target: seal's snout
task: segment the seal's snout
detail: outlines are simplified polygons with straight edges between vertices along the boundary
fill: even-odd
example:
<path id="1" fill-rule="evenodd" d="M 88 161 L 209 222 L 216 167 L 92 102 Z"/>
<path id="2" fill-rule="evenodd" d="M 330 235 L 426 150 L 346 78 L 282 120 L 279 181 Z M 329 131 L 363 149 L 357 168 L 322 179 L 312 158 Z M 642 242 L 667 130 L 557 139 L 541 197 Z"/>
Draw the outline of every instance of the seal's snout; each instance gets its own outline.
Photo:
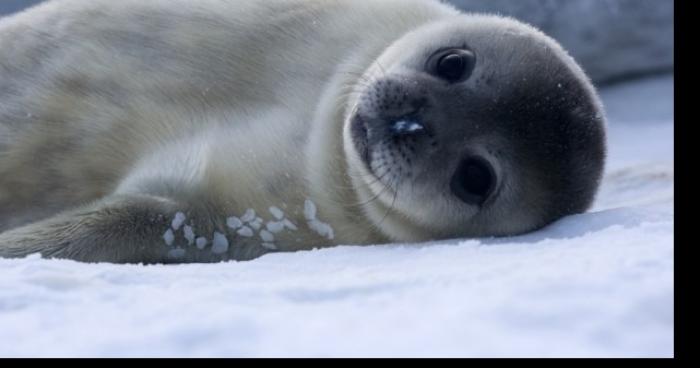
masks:
<path id="1" fill-rule="evenodd" d="M 409 136 L 416 136 L 424 134 L 428 131 L 426 120 L 423 114 L 427 104 L 426 99 L 416 97 L 393 108 L 405 112 L 384 113 L 383 122 L 387 129 L 388 134 L 393 138 L 397 138 Z"/>
<path id="2" fill-rule="evenodd" d="M 411 78 L 380 78 L 371 88 L 367 89 L 361 98 L 358 111 L 351 120 L 351 134 L 356 150 L 368 169 L 377 175 L 384 176 L 396 183 L 414 173 L 413 167 L 418 157 L 426 153 L 430 144 L 434 139 L 435 118 L 431 113 L 433 104 L 428 94 L 421 84 L 416 84 Z"/>

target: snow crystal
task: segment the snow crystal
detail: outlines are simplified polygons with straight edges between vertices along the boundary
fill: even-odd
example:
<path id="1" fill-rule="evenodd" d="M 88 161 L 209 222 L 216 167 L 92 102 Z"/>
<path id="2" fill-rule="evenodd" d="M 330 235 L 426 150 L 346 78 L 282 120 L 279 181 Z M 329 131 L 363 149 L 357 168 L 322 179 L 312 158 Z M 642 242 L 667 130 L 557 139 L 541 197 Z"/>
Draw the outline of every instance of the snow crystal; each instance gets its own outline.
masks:
<path id="1" fill-rule="evenodd" d="M 244 226 L 238 230 L 237 233 L 239 235 L 245 237 L 253 237 L 254 235 L 254 230 L 247 226 Z"/>
<path id="2" fill-rule="evenodd" d="M 163 238 L 165 242 L 168 246 L 171 246 L 173 244 L 175 237 L 175 236 L 172 229 L 168 229 L 163 235 Z"/>
<path id="3" fill-rule="evenodd" d="M 269 212 L 278 220 L 282 220 L 284 217 L 284 212 L 280 209 L 277 207 L 273 206 L 269 208 Z"/>
<path id="4" fill-rule="evenodd" d="M 208 242 L 207 238 L 203 237 L 198 237 L 196 240 L 196 247 L 201 250 L 203 250 L 206 246 L 208 243 Z"/>
<path id="5" fill-rule="evenodd" d="M 243 224 L 242 220 L 237 217 L 233 216 L 228 218 L 227 217 L 226 223 L 228 227 L 235 230 L 243 226 Z"/>
<path id="6" fill-rule="evenodd" d="M 222 254 L 227 252 L 229 247 L 229 242 L 225 235 L 219 232 L 214 232 L 211 251 L 216 254 Z"/>
<path id="7" fill-rule="evenodd" d="M 180 228 L 184 223 L 186 219 L 186 218 L 185 214 L 181 212 L 177 212 L 171 224 L 172 229 L 176 231 L 180 229 Z"/>

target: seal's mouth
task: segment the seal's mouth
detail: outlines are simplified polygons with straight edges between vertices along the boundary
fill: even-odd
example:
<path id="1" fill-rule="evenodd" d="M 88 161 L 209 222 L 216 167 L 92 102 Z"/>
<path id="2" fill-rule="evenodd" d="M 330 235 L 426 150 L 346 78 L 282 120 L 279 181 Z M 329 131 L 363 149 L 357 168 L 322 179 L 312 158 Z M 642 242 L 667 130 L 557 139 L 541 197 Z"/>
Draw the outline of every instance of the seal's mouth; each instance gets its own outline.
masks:
<path id="1" fill-rule="evenodd" d="M 371 172 L 369 142 L 369 130 L 366 121 L 358 114 L 356 114 L 351 121 L 351 134 L 352 140 L 359 155 L 368 170 Z"/>

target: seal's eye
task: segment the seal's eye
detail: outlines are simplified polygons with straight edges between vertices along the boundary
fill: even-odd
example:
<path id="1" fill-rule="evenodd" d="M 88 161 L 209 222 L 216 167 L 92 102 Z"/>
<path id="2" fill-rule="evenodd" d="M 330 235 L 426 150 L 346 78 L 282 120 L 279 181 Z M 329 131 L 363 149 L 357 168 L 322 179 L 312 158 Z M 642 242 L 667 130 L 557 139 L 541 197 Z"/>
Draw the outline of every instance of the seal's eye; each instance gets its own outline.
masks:
<path id="1" fill-rule="evenodd" d="M 462 81 L 469 78 L 473 70 L 476 63 L 476 58 L 473 52 L 463 49 L 452 49 L 441 51 L 433 55 L 428 62 L 428 68 L 430 72 L 447 81 L 453 83 Z"/>
<path id="2" fill-rule="evenodd" d="M 473 205 L 482 205 L 488 198 L 492 192 L 496 182 L 496 178 L 493 170 L 490 164 L 485 160 L 479 157 L 471 157 L 461 162 L 452 178 L 450 186 L 453 193 L 465 203 Z"/>

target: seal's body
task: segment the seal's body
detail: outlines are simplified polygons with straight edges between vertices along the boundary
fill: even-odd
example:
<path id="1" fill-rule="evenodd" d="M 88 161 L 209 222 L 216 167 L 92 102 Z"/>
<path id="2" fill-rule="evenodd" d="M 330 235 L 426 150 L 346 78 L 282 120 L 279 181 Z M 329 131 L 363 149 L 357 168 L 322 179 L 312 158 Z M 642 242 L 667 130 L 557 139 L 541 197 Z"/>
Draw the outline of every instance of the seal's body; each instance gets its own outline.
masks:
<path id="1" fill-rule="evenodd" d="M 551 39 L 516 21 L 496 17 L 467 15 L 432 0 L 320 1 L 305 0 L 173 1 L 54 0 L 0 22 L 0 231 L 0 256 L 22 256 L 39 251 L 45 256 L 90 261 L 133 262 L 181 262 L 249 259 L 274 250 L 288 251 L 331 245 L 415 241 L 456 236 L 507 235 L 533 230 L 567 214 L 584 211 L 593 199 L 602 171 L 604 152 L 603 117 L 597 96 L 578 66 Z"/>

